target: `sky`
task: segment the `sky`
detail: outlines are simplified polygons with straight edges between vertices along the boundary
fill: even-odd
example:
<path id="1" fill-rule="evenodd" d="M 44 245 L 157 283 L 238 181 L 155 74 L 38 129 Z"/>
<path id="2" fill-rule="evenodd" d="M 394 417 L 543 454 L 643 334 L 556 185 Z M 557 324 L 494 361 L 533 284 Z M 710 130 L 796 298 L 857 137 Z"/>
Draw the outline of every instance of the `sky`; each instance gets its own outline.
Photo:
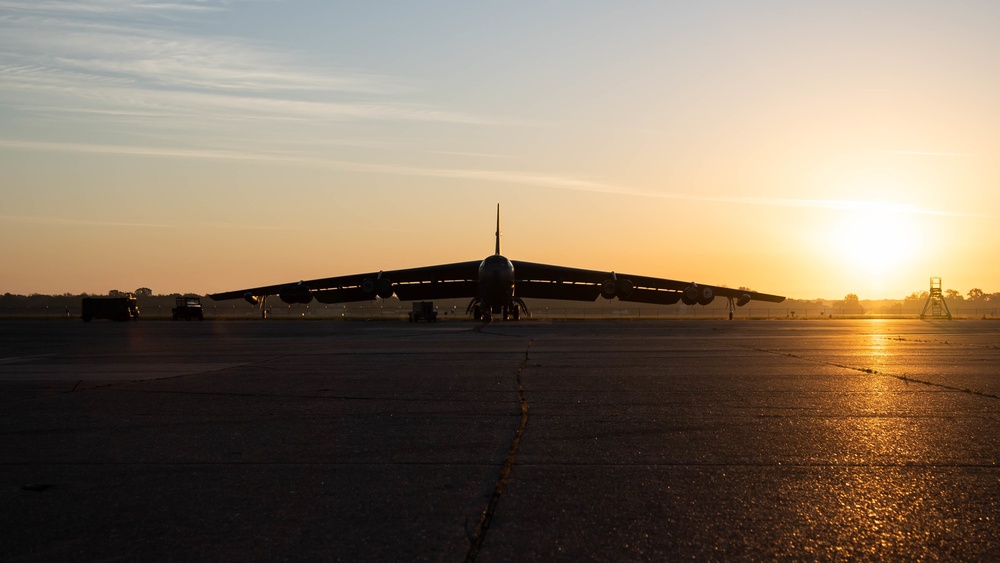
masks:
<path id="1" fill-rule="evenodd" d="M 897 298 L 928 289 L 929 277 L 940 276 L 946 289 L 1000 291 L 1000 105 L 1000 2 L 807 2 L 367 2 L 235 0 L 0 0 L 0 293 L 95 293 L 149 287 L 156 293 L 210 293 L 305 279 L 480 259 L 493 252 L 495 207 L 502 205 L 503 253 L 511 259 L 741 287 L 802 299 Z"/>

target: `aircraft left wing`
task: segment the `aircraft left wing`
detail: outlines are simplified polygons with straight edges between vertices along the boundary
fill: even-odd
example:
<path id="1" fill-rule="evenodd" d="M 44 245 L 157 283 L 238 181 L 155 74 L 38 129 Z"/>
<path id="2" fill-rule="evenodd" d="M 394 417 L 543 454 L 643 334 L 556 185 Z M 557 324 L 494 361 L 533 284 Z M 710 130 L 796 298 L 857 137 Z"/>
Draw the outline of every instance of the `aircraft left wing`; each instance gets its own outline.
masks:
<path id="1" fill-rule="evenodd" d="M 478 293 L 478 273 L 479 261 L 471 261 L 450 264 L 340 276 L 250 288 L 208 295 L 214 300 L 225 300 L 242 298 L 256 305 L 269 295 L 278 295 L 285 303 L 308 303 L 314 298 L 319 302 L 329 304 L 373 300 L 377 297 L 388 298 L 394 294 L 402 300 L 424 300 L 475 297 Z"/>
<path id="2" fill-rule="evenodd" d="M 516 277 L 515 290 L 517 297 L 524 298 L 555 299 L 586 301 L 593 301 L 602 296 L 609 298 L 616 297 L 622 301 L 669 305 L 682 301 L 687 304 L 709 304 L 716 296 L 734 299 L 736 305 L 741 306 L 752 300 L 776 303 L 783 302 L 786 297 L 745 290 L 660 278 L 594 270 L 589 270 L 526 262 L 512 261 Z"/>

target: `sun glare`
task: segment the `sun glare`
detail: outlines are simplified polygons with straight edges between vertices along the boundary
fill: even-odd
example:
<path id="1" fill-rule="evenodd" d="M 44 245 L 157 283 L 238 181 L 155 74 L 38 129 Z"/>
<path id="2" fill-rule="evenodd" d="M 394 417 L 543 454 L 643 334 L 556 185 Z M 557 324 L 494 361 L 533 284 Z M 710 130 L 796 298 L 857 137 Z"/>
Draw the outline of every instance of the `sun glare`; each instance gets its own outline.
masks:
<path id="1" fill-rule="evenodd" d="M 873 276 L 885 274 L 903 265 L 915 257 L 920 244 L 918 231 L 912 219 L 906 214 L 861 212 L 852 214 L 843 220 L 830 234 L 831 246 L 846 264 Z"/>

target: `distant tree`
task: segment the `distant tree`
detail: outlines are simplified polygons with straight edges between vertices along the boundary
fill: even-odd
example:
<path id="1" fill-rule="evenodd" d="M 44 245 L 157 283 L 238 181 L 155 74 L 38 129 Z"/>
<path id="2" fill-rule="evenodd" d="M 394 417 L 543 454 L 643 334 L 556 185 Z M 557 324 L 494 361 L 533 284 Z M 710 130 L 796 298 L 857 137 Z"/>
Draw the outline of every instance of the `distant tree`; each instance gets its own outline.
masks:
<path id="1" fill-rule="evenodd" d="M 969 290 L 967 294 L 969 300 L 974 301 L 983 299 L 985 294 L 982 289 L 974 288 Z"/>
<path id="2" fill-rule="evenodd" d="M 856 294 L 851 293 L 846 295 L 844 299 L 834 303 L 835 308 L 840 309 L 843 314 L 864 314 L 865 310 L 861 304 L 859 298 Z"/>
<path id="3" fill-rule="evenodd" d="M 120 291 L 116 289 L 115 289 L 108 291 L 108 296 L 111 297 L 121 297 L 126 295 Z"/>
<path id="4" fill-rule="evenodd" d="M 151 289 L 146 287 L 142 287 L 134 290 L 134 295 L 138 297 L 148 297 L 154 295 Z"/>
<path id="5" fill-rule="evenodd" d="M 955 301 L 959 301 L 964 300 L 963 295 L 958 291 L 953 289 L 949 289 L 944 292 L 945 298 L 951 300 Z"/>

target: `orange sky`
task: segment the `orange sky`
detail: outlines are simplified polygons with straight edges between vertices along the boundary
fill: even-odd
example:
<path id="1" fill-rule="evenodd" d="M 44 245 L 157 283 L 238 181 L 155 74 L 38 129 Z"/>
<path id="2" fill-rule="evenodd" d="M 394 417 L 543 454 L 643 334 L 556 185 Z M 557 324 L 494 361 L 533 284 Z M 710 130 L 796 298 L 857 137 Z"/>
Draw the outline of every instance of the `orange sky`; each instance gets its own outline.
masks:
<path id="1" fill-rule="evenodd" d="M 1000 174 L 995 163 L 1000 145 L 999 5 L 921 3 L 710 3 L 619 6 L 585 2 L 484 6 L 441 2 L 370 6 L 283 3 L 165 2 L 152 6 L 128 1 L 110 4 L 9 2 L 0 12 L 0 156 L 0 263 L 0 293 L 104 292 L 149 287 L 158 293 L 219 291 L 341 274 L 479 259 L 493 251 L 493 207 L 503 204 L 504 254 L 514 259 L 737 286 L 799 298 L 896 298 L 927 289 L 929 276 L 942 276 L 946 289 L 1000 291 L 996 210 L 1000 209 Z"/>

